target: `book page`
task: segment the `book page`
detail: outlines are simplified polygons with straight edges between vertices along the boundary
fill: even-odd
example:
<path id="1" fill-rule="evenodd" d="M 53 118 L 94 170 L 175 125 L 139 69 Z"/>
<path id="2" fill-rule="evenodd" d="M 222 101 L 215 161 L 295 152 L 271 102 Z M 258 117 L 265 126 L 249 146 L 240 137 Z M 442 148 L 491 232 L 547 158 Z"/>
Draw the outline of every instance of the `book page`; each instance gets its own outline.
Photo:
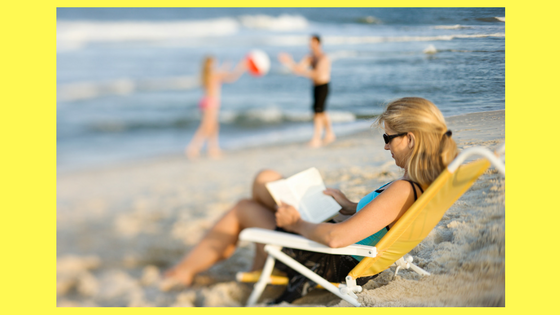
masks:
<path id="1" fill-rule="evenodd" d="M 266 183 L 267 188 L 277 205 L 281 202 L 294 206 L 299 211 L 300 204 L 298 198 L 293 194 L 285 178 L 277 181 Z"/>
<path id="2" fill-rule="evenodd" d="M 317 193 L 310 193 L 304 196 L 300 202 L 300 206 L 311 218 L 308 222 L 317 223 L 327 221 L 340 213 L 338 212 L 342 207 L 331 197 L 323 194 L 322 192 L 324 189 Z"/>
<path id="3" fill-rule="evenodd" d="M 290 187 L 298 199 L 301 199 L 308 191 L 312 187 L 314 192 L 322 188 L 324 191 L 325 187 L 322 178 L 319 172 L 316 168 L 311 168 L 296 174 L 286 179 L 287 183 Z"/>
<path id="4" fill-rule="evenodd" d="M 299 201 L 299 206 L 298 208 L 304 220 L 314 223 L 319 223 L 327 220 L 336 215 L 341 208 L 341 206 L 331 197 L 323 194 L 323 192 L 326 188 L 319 172 L 316 168 L 310 168 L 291 177 L 286 180 L 293 193 Z"/>

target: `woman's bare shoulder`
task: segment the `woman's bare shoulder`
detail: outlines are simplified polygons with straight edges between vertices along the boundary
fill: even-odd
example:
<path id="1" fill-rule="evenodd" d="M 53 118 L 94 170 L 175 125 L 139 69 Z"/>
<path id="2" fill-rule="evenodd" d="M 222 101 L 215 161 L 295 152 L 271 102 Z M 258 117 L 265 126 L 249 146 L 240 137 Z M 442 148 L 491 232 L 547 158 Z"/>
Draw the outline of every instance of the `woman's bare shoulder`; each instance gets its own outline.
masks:
<path id="1" fill-rule="evenodd" d="M 410 182 L 404 179 L 397 179 L 390 184 L 385 188 L 383 194 L 381 195 L 385 194 L 385 196 L 398 197 L 405 199 L 408 199 L 408 197 L 412 196 L 414 192 L 412 186 Z"/>
<path id="2" fill-rule="evenodd" d="M 402 189 L 406 186 L 410 188 L 410 191 L 412 187 L 409 180 L 401 178 L 400 178 L 391 182 L 387 187 L 387 189 L 391 187 L 397 187 Z"/>

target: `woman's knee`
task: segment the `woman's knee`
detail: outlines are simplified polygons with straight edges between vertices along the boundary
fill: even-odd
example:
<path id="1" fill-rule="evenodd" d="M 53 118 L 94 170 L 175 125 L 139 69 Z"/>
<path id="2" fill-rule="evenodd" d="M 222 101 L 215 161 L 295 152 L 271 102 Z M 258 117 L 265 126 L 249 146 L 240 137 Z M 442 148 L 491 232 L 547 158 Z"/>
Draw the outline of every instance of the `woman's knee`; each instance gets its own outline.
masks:
<path id="1" fill-rule="evenodd" d="M 240 210 L 244 209 L 251 206 L 254 201 L 250 199 L 242 199 L 237 202 L 237 203 L 233 208 L 233 209 Z"/>
<path id="2" fill-rule="evenodd" d="M 244 212 L 251 207 L 251 203 L 255 202 L 250 199 L 241 199 L 231 208 L 229 210 L 224 216 L 224 217 L 228 217 L 235 218 L 235 221 L 241 224 L 242 217 L 244 216 Z"/>
<path id="3" fill-rule="evenodd" d="M 263 185 L 269 182 L 278 180 L 282 178 L 281 174 L 273 170 L 266 169 L 257 173 L 254 180 L 254 185 Z"/>
<path id="4" fill-rule="evenodd" d="M 275 171 L 271 170 L 263 170 L 257 174 L 253 183 L 252 192 L 252 196 L 253 200 L 264 206 L 269 209 L 275 209 L 275 202 L 266 187 L 266 183 L 278 180 L 283 178 L 281 174 Z"/>
<path id="5" fill-rule="evenodd" d="M 231 214 L 236 217 L 241 230 L 248 227 L 259 227 L 264 228 L 273 229 L 275 225 L 275 220 L 273 215 L 268 211 L 258 202 L 254 200 L 250 199 L 241 199 L 231 210 Z"/>
<path id="6" fill-rule="evenodd" d="M 206 121 L 204 121 L 201 126 L 201 130 L 202 129 L 204 133 L 208 134 L 212 132 L 213 129 L 212 122 Z"/>

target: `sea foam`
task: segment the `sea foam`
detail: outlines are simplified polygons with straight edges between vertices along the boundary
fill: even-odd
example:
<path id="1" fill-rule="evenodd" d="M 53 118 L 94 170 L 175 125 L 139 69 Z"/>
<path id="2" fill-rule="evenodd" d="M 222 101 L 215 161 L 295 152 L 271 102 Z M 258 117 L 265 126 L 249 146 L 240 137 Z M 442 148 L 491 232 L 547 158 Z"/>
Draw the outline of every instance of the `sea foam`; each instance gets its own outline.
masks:
<path id="1" fill-rule="evenodd" d="M 244 15 L 239 17 L 242 26 L 246 28 L 253 29 L 261 29 L 275 31 L 283 31 L 300 30 L 304 29 L 308 27 L 309 23 L 304 17 L 297 15 L 290 15 L 284 14 L 277 17 L 270 16 L 266 15 Z"/>
<path id="2" fill-rule="evenodd" d="M 140 91 L 155 91 L 178 90 L 189 90 L 199 87 L 199 79 L 193 76 L 180 76 L 178 77 L 157 78 L 136 80 L 125 78 L 109 81 L 99 82 L 79 82 L 63 84 L 58 85 L 57 92 L 57 99 L 60 101 L 67 101 L 67 102 L 91 99 L 107 96 L 116 95 L 125 95 Z"/>
<path id="3" fill-rule="evenodd" d="M 265 15 L 244 15 L 236 18 L 232 17 L 200 20 L 190 20 L 167 22 L 141 21 L 123 21 L 115 22 L 93 21 L 57 21 L 57 47 L 60 51 L 81 49 L 86 43 L 99 42 L 117 42 L 136 41 L 145 42 L 228 36 L 238 33 L 240 29 L 259 29 L 275 31 L 286 31 L 301 30 L 307 28 L 309 23 L 304 17 L 297 15 L 281 15 L 277 17 Z"/>

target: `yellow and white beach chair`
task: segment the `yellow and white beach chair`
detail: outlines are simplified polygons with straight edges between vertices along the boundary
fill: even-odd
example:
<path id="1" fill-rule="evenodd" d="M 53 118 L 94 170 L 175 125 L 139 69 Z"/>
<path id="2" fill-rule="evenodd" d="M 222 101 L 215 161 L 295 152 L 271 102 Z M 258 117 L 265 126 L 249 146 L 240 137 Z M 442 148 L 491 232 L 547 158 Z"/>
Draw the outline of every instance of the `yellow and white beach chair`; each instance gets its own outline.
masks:
<path id="1" fill-rule="evenodd" d="M 422 275 L 430 274 L 412 263 L 412 257 L 406 254 L 422 241 L 439 222 L 449 207 L 466 192 L 491 164 L 505 177 L 505 166 L 504 162 L 505 144 L 495 153 L 503 157 L 498 157 L 488 149 L 480 147 L 466 149 L 451 163 L 375 246 L 353 245 L 342 248 L 332 248 L 297 235 L 257 228 L 245 229 L 240 235 L 241 240 L 264 244 L 268 257 L 259 279 L 255 285 L 253 291 L 248 300 L 247 306 L 254 306 L 267 284 L 287 284 L 287 279 L 271 275 L 276 258 L 277 259 L 339 297 L 355 306 L 360 306 L 355 293 L 361 292 L 362 288 L 355 283 L 357 278 L 378 274 L 393 265 L 397 266 L 395 273 L 401 268 L 411 269 Z M 313 272 L 281 251 L 282 247 L 339 255 L 352 255 L 365 257 L 347 276 L 345 284 L 333 284 Z M 238 273 L 238 280 L 250 282 L 251 277 L 249 273 Z M 482 156 L 483 158 L 463 165 L 462 164 L 473 156 Z"/>

